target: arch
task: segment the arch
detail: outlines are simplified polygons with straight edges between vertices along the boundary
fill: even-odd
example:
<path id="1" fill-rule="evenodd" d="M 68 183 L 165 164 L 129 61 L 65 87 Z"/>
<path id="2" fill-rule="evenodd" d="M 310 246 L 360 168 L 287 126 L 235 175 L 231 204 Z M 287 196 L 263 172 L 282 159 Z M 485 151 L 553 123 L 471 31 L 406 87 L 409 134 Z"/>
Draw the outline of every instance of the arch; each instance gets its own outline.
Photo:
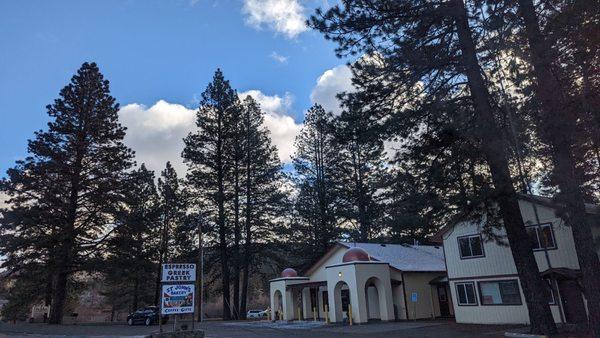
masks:
<path id="1" fill-rule="evenodd" d="M 375 277 L 371 277 L 366 280 L 364 287 L 366 308 L 367 312 L 367 320 L 382 320 L 382 314 L 386 313 L 386 304 L 385 293 L 383 289 L 383 283 L 379 278 Z"/>
<path id="2" fill-rule="evenodd" d="M 275 320 L 279 320 L 280 316 L 278 314 L 283 312 L 283 298 L 282 294 L 280 290 L 276 290 L 274 293 L 274 307 L 272 310 L 275 316 Z"/>
<path id="3" fill-rule="evenodd" d="M 334 288 L 334 303 L 335 315 L 336 321 L 341 322 L 347 317 L 348 309 L 352 306 L 350 301 L 351 297 L 350 293 L 351 291 L 348 285 L 345 281 L 339 281 Z"/>

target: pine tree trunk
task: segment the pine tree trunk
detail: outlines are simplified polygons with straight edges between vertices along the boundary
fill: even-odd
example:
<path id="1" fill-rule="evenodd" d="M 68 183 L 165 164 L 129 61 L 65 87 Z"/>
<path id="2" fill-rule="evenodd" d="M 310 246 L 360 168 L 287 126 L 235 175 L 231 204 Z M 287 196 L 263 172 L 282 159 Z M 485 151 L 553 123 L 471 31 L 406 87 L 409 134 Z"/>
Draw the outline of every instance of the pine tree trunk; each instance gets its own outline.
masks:
<path id="1" fill-rule="evenodd" d="M 512 183 L 507 156 L 493 113 L 490 103 L 490 95 L 484 82 L 477 58 L 475 46 L 469 25 L 467 10 L 462 0 L 451 0 L 455 10 L 454 15 L 462 56 L 462 61 L 477 116 L 478 131 L 484 155 L 489 166 L 501 215 L 521 284 L 527 303 L 532 332 L 549 335 L 556 333 L 556 327 L 549 307 L 544 283 L 541 277 L 522 218 L 515 189 Z"/>
<path id="2" fill-rule="evenodd" d="M 582 183 L 577 174 L 576 162 L 572 149 L 574 142 L 575 124 L 574 117 L 578 114 L 571 114 L 569 105 L 559 82 L 552 72 L 552 49 L 540 31 L 538 20 L 532 0 L 519 0 L 519 10 L 525 26 L 525 30 L 530 49 L 530 54 L 536 81 L 536 93 L 540 103 L 542 112 L 541 123 L 543 127 L 546 140 L 552 147 L 555 178 L 560 190 L 561 202 L 565 202 L 565 208 L 568 214 L 567 224 L 571 227 L 575 241 L 577 245 L 576 251 L 583 277 L 583 282 L 589 315 L 589 322 L 590 328 L 595 336 L 600 337 L 600 290 L 597 285 L 600 278 L 600 262 L 594 246 L 594 238 L 591 231 L 591 225 L 586 216 L 584 197 L 581 189 Z"/>
<path id="3" fill-rule="evenodd" d="M 157 307 L 158 306 L 160 302 L 160 291 L 161 293 L 160 287 L 162 270 L 162 266 L 163 262 L 162 258 L 162 254 L 160 254 L 155 281 L 154 303 Z"/>
<path id="4" fill-rule="evenodd" d="M 134 289 L 132 305 L 134 311 L 138 308 L 139 296 L 139 280 L 136 276 L 134 283 Z"/>
<path id="5" fill-rule="evenodd" d="M 52 301 L 49 322 L 51 324 L 61 324 L 67 295 L 67 287 L 74 250 L 75 236 L 74 231 L 77 218 L 78 200 L 80 185 L 80 179 L 81 165 L 83 157 L 83 131 L 78 136 L 79 140 L 76 152 L 76 156 L 73 165 L 73 172 L 71 177 L 68 209 L 65 226 L 62 230 L 62 239 L 59 245 L 58 257 L 56 257 L 57 261 L 57 270 L 55 278 L 53 282 L 54 288 L 52 295 Z"/>
<path id="6" fill-rule="evenodd" d="M 240 313 L 241 319 L 246 319 L 247 307 L 248 290 L 249 278 L 249 266 L 252 259 L 252 236 L 250 226 L 250 222 L 247 220 L 246 225 L 245 247 L 243 261 L 243 268 L 242 285 L 240 305 Z"/>
<path id="7" fill-rule="evenodd" d="M 234 319 L 239 319 L 240 313 L 239 304 L 240 306 L 240 247 L 241 233 L 239 216 L 240 210 L 239 195 L 240 197 L 239 177 L 239 173 L 237 159 L 236 161 L 234 171 L 235 171 L 234 214 L 234 255 L 233 298 L 233 312 Z"/>
<path id="8" fill-rule="evenodd" d="M 44 296 L 44 305 L 46 306 L 50 306 L 51 304 L 53 288 L 53 282 L 52 284 L 53 277 L 51 273 L 49 273 L 47 277 L 46 286 Z"/>
<path id="9" fill-rule="evenodd" d="M 52 300 L 49 319 L 48 322 L 50 324 L 61 324 L 64 313 L 64 309 L 66 301 L 67 291 L 68 273 L 63 270 L 56 273 L 53 284 L 54 284 L 54 289 L 52 295 Z"/>
<path id="10" fill-rule="evenodd" d="M 160 245 L 159 260 L 157 268 L 157 273 L 155 283 L 154 305 L 158 305 L 161 301 L 161 294 L 162 265 L 167 259 L 168 235 L 168 219 L 167 215 L 168 211 L 163 210 L 163 228 L 161 232 L 161 240 Z"/>
<path id="11" fill-rule="evenodd" d="M 216 150 L 217 182 L 217 196 L 218 220 L 217 224 L 219 233 L 219 246 L 222 274 L 221 272 L 222 284 L 223 320 L 227 320 L 231 319 L 231 312 L 230 303 L 231 299 L 230 294 L 230 279 L 227 244 L 225 217 L 225 197 L 224 176 L 223 153 L 222 116 L 218 116 L 218 138 Z"/>
<path id="12" fill-rule="evenodd" d="M 251 170 L 252 154 L 250 145 L 252 144 L 251 139 L 250 124 L 251 124 L 249 112 L 247 109 L 246 121 L 247 126 L 246 139 L 245 170 L 246 175 L 245 180 L 245 218 L 244 223 L 245 237 L 244 248 L 243 265 L 242 267 L 243 271 L 241 296 L 240 305 L 240 313 L 241 319 L 246 319 L 247 309 L 247 297 L 249 278 L 249 266 L 251 259 L 252 252 L 251 251 L 252 244 L 251 221 L 252 209 L 251 211 L 252 188 L 252 174 Z"/>

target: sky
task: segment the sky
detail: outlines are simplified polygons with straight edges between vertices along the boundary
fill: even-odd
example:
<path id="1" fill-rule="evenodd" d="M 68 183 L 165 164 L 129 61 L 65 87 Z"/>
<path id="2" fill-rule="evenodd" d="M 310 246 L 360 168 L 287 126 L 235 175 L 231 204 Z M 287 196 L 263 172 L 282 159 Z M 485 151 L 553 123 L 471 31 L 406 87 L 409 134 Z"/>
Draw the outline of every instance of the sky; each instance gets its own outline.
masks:
<path id="1" fill-rule="evenodd" d="M 180 156 L 183 146 L 182 138 L 195 129 L 194 118 L 199 96 L 211 79 L 215 70 L 219 67 L 241 95 L 252 95 L 261 105 L 266 114 L 265 121 L 283 163 L 289 163 L 294 150 L 293 141 L 301 127 L 305 111 L 316 101 L 335 113 L 339 113 L 339 103 L 335 97 L 336 92 L 352 90 L 347 60 L 336 58 L 334 51 L 335 45 L 305 25 L 306 18 L 318 7 L 327 8 L 327 0 L 129 0 L 47 1 L 1 0 L 0 8 L 0 178 L 17 160 L 27 156 L 27 142 L 36 130 L 45 129 L 49 119 L 45 107 L 52 102 L 83 62 L 96 62 L 106 79 L 110 81 L 111 93 L 121 105 L 120 120 L 128 129 L 125 143 L 135 151 L 138 164 L 144 162 L 151 170 L 160 171 L 167 161 L 171 161 L 182 175 L 186 171 Z"/>

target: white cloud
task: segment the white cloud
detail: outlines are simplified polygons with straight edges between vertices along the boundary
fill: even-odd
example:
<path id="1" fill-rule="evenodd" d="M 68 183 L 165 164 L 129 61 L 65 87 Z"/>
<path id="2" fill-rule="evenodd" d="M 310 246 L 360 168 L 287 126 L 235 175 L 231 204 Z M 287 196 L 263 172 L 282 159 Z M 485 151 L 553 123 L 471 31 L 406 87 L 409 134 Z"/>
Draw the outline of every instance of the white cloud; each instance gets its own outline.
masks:
<path id="1" fill-rule="evenodd" d="M 293 38 L 308 29 L 305 22 L 304 8 L 298 0 L 244 0 L 244 5 L 242 10 L 246 15 L 246 23 L 256 29 L 261 29 L 265 26 L 279 33 L 283 34 L 289 38 Z"/>
<path id="2" fill-rule="evenodd" d="M 269 55 L 269 57 L 278 62 L 283 64 L 287 63 L 289 57 L 281 55 L 278 53 L 274 51 Z"/>
<path id="3" fill-rule="evenodd" d="M 312 103 L 319 103 L 326 111 L 331 111 L 338 116 L 341 112 L 340 102 L 336 97 L 337 94 L 341 92 L 348 92 L 355 91 L 351 81 L 352 75 L 350 68 L 345 65 L 340 65 L 328 70 L 327 70 L 318 78 L 315 86 L 312 90 L 310 97 Z"/>
<path id="4" fill-rule="evenodd" d="M 187 169 L 181 156 L 184 146 L 183 138 L 196 129 L 196 109 L 190 109 L 182 105 L 160 100 L 150 107 L 135 103 L 125 105 L 119 110 L 120 120 L 127 129 L 125 143 L 135 151 L 138 164 L 145 163 L 148 168 L 155 171 L 157 176 L 163 170 L 167 161 L 171 161 L 180 176 L 185 175 Z M 289 114 L 293 100 L 292 96 L 288 92 L 282 97 L 275 95 L 271 96 L 263 94 L 260 90 L 250 90 L 240 94 L 240 97 L 253 96 L 265 113 L 265 126 L 270 130 L 273 143 L 277 146 L 281 161 L 287 163 L 294 151 L 294 140 L 301 127 Z"/>
<path id="5" fill-rule="evenodd" d="M 184 146 L 183 138 L 195 129 L 195 109 L 189 109 L 182 105 L 159 100 L 149 108 L 143 105 L 134 103 L 123 106 L 119 111 L 121 123 L 128 128 L 124 142 L 135 151 L 138 164 L 145 163 L 148 168 L 155 171 L 157 176 L 163 170 L 167 161 L 171 162 L 180 175 L 184 175 L 186 168 L 181 157 L 181 153 Z"/>
<path id="6" fill-rule="evenodd" d="M 250 90 L 239 94 L 242 99 L 249 95 L 253 97 L 260 105 L 265 114 L 264 124 L 269 129 L 273 143 L 277 147 L 280 160 L 285 163 L 289 163 L 295 150 L 294 144 L 295 138 L 303 125 L 297 123 L 289 114 L 293 101 L 293 97 L 288 93 L 281 97 L 277 95 L 270 96 L 263 93 L 259 90 Z"/>

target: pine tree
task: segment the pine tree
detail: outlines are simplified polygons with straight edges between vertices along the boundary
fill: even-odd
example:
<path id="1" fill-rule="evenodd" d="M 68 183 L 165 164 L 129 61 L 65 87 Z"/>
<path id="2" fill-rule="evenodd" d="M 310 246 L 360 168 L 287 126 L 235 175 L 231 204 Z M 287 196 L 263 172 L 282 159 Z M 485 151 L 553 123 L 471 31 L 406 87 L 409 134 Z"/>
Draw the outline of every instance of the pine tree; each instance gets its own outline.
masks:
<path id="1" fill-rule="evenodd" d="M 338 166 L 340 162 L 339 155 L 339 149 L 334 139 L 333 126 L 333 117 L 331 113 L 327 113 L 320 105 L 316 104 L 307 111 L 303 127 L 295 141 L 296 152 L 293 158 L 293 163 L 296 173 L 296 184 L 299 190 L 297 199 L 295 203 L 300 221 L 297 231 L 298 235 L 305 239 L 307 256 L 315 258 L 325 253 L 334 240 L 338 238 L 340 231 L 336 216 L 339 200 Z"/>
<path id="2" fill-rule="evenodd" d="M 216 226 L 218 237 L 219 263 L 221 267 L 221 282 L 223 301 L 223 320 L 231 319 L 231 302 L 228 240 L 231 230 L 227 222 L 226 205 L 230 199 L 230 187 L 227 180 L 231 172 L 231 164 L 227 159 L 227 145 L 232 131 L 227 122 L 234 110 L 240 109 L 240 104 L 237 95 L 223 75 L 221 71 L 217 69 L 212 81 L 202 95 L 196 123 L 199 130 L 185 137 L 184 159 L 188 166 L 187 180 L 194 193 L 205 202 L 207 215 Z"/>
<path id="3" fill-rule="evenodd" d="M 281 165 L 276 148 L 271 142 L 269 132 L 264 125 L 264 115 L 257 102 L 249 95 L 243 102 L 243 111 L 241 123 L 242 146 L 243 200 L 243 255 L 241 259 L 242 276 L 239 312 L 243 320 L 246 315 L 248 295 L 248 285 L 255 261 L 255 255 L 260 254 L 257 243 L 264 243 L 271 238 L 278 238 L 281 228 L 283 209 L 285 205 L 285 193 L 282 189 L 283 179 L 281 172 Z"/>
<path id="4" fill-rule="evenodd" d="M 369 85 L 369 94 L 362 99 L 364 103 L 375 107 L 383 101 L 382 115 L 409 112 L 404 116 L 406 125 L 420 117 L 416 108 L 425 107 L 429 108 L 441 102 L 460 102 L 472 106 L 474 127 L 468 136 L 476 141 L 485 159 L 493 184 L 493 197 L 498 206 L 528 306 L 530 320 L 534 332 L 553 334 L 556 329 L 546 298 L 545 287 L 537 269 L 537 265 L 524 227 L 510 170 L 510 164 L 505 142 L 501 127 L 497 121 L 497 108 L 483 76 L 468 7 L 461 0 L 426 2 L 405 0 L 401 1 L 344 1 L 326 12 L 318 11 L 311 19 L 311 25 L 324 33 L 326 37 L 338 43 L 337 53 L 367 53 L 368 57 L 379 59 L 379 64 L 366 67 L 373 71 L 366 79 L 354 81 L 356 86 Z M 410 132 L 420 132 L 421 126 L 416 124 Z M 432 109 L 419 111 L 430 113 Z M 407 134 L 407 129 L 399 133 Z"/>
<path id="5" fill-rule="evenodd" d="M 87 264 L 99 255 L 99 250 L 105 246 L 116 207 L 122 199 L 122 182 L 126 171 L 131 165 L 132 153 L 122 142 L 126 130 L 118 122 L 118 113 L 119 106 L 109 92 L 109 83 L 104 78 L 95 63 L 84 63 L 68 85 L 61 90 L 60 97 L 47 107 L 49 117 L 48 130 L 36 132 L 34 139 L 29 141 L 28 148 L 29 156 L 23 160 L 17 161 L 16 166 L 8 170 L 8 178 L 2 181 L 2 191 L 10 196 L 11 209 L 3 210 L 4 219 L 2 223 L 2 255 L 7 255 L 10 259 L 2 266 L 16 273 L 29 262 L 43 260 L 52 272 L 52 287 L 50 323 L 61 323 L 70 279 L 74 272 L 94 268 Z M 41 247 L 41 259 L 31 256 Z"/>
<path id="6" fill-rule="evenodd" d="M 178 249 L 181 244 L 187 241 L 186 235 L 190 232 L 186 228 L 185 216 L 186 210 L 186 198 L 181 186 L 181 183 L 174 168 L 172 166 L 170 162 L 167 162 L 165 168 L 162 172 L 158 180 L 158 192 L 161 223 L 160 240 L 158 248 L 159 255 L 158 260 L 155 288 L 155 303 L 158 304 L 160 295 L 160 283 L 162 264 L 174 259 L 178 257 L 179 253 Z"/>
<path id="7" fill-rule="evenodd" d="M 356 241 L 367 242 L 378 236 L 383 227 L 382 218 L 383 212 L 382 197 L 377 191 L 382 188 L 383 178 L 385 170 L 382 127 L 374 116 L 351 96 L 346 96 L 344 100 L 344 109 L 339 117 L 335 118 L 335 141 L 340 150 L 339 155 L 338 172 L 340 205 L 337 215 L 342 221 L 357 225 L 351 235 Z"/>
<path id="8" fill-rule="evenodd" d="M 120 290 L 120 299 L 128 301 L 128 310 L 136 310 L 140 304 L 151 304 L 154 295 L 151 291 L 153 287 L 152 278 L 147 278 L 156 273 L 155 262 L 157 258 L 156 249 L 158 247 L 161 230 L 159 202 L 156 187 L 154 181 L 154 173 L 150 171 L 142 164 L 139 169 L 132 171 L 125 183 L 127 189 L 125 202 L 117 214 L 114 235 L 109 242 L 109 255 L 106 262 L 107 284 Z"/>
<path id="9" fill-rule="evenodd" d="M 519 0 L 518 4 L 523 26 L 523 34 L 529 47 L 528 61 L 531 63 L 535 94 L 540 107 L 538 118 L 539 134 L 544 142 L 549 145 L 553 166 L 551 181 L 560 189 L 555 199 L 565 206 L 562 215 L 572 230 L 574 239 L 577 243 L 577 256 L 580 264 L 589 313 L 589 322 L 594 335 L 600 336 L 600 291 L 597 287 L 597 282 L 600 278 L 600 260 L 597 254 L 592 233 L 590 220 L 586 216 L 585 200 L 586 196 L 586 151 L 581 151 L 580 135 L 585 135 L 585 126 L 582 133 L 578 121 L 585 120 L 594 125 L 593 119 L 587 119 L 585 106 L 574 104 L 578 99 L 587 98 L 587 93 L 574 100 L 571 96 L 576 83 L 583 78 L 584 84 L 589 86 L 589 65 L 597 56 L 585 50 L 589 48 L 597 49 L 597 45 L 586 46 L 586 39 L 574 39 L 580 44 L 568 46 L 569 42 L 559 41 L 555 44 L 543 33 L 533 0 Z M 567 33 L 594 21 L 598 24 L 598 4 L 573 2 L 565 0 L 563 10 L 572 14 L 580 14 L 581 23 L 567 29 Z M 579 64 L 583 71 L 576 78 L 572 77 L 573 66 L 565 77 L 560 68 L 569 63 L 560 53 L 574 53 L 574 62 Z M 597 144 L 592 146 L 598 152 Z"/>

